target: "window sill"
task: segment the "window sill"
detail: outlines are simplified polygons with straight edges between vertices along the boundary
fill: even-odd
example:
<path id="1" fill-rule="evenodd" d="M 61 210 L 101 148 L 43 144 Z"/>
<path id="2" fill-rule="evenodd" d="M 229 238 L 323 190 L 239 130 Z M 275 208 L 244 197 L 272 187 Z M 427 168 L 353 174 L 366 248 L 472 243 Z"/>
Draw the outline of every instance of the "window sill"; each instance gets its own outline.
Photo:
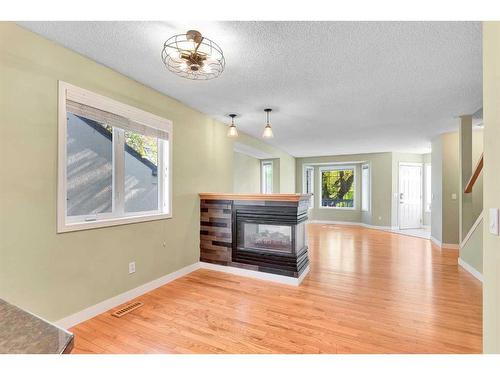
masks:
<path id="1" fill-rule="evenodd" d="M 169 214 L 159 214 L 141 215 L 110 219 L 104 219 L 93 221 L 88 222 L 70 223 L 62 223 L 58 224 L 58 228 L 57 233 L 62 233 L 85 230 L 108 227 L 122 225 L 167 219 L 173 218 L 170 212 Z"/>
<path id="2" fill-rule="evenodd" d="M 333 207 L 321 206 L 318 208 L 322 209 L 333 210 L 342 210 L 351 211 L 355 211 L 358 210 L 354 207 Z"/>

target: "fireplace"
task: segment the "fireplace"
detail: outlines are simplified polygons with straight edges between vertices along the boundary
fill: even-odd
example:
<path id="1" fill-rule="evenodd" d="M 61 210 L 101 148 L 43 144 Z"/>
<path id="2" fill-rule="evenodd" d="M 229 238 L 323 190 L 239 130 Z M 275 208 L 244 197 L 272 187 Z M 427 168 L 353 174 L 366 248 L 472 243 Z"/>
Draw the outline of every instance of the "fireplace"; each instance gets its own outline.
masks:
<path id="1" fill-rule="evenodd" d="M 305 233 L 305 226 L 306 214 L 298 214 L 297 208 L 284 205 L 258 205 L 239 202 L 233 206 L 233 239 L 232 260 L 239 263 L 258 266 L 261 271 L 297 277 L 308 263 Z"/>
<path id="2" fill-rule="evenodd" d="M 266 273 L 270 273 L 286 277 L 273 278 L 274 280 L 298 285 L 303 280 L 309 269 L 308 250 L 306 238 L 306 224 L 310 198 L 309 194 L 242 194 L 220 193 L 200 193 L 200 261 L 202 262 Z"/>

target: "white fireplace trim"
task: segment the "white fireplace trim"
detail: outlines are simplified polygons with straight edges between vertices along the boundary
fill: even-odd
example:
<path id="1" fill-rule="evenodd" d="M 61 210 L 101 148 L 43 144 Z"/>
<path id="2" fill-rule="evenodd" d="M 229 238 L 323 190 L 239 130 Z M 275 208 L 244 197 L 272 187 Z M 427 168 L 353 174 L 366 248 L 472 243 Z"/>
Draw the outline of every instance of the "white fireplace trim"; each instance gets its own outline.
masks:
<path id="1" fill-rule="evenodd" d="M 301 275 L 297 278 L 258 271 L 216 264 L 205 262 L 200 262 L 200 268 L 202 268 L 234 274 L 234 275 L 254 278 L 262 280 L 276 282 L 288 285 L 295 286 L 299 286 L 303 280 L 309 272 L 310 268 L 308 265 L 304 270 Z"/>

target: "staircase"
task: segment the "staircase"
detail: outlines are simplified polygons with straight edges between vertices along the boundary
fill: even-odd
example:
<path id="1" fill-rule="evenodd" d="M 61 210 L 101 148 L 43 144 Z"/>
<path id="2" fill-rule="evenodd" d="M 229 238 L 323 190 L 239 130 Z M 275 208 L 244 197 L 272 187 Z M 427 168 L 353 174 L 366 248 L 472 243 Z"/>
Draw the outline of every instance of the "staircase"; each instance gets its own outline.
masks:
<path id="1" fill-rule="evenodd" d="M 459 249 L 459 253 L 458 264 L 468 271 L 475 277 L 482 282 L 483 278 L 483 245 L 484 209 L 477 218 L 460 244 Z M 472 193 L 474 185 L 478 179 L 483 167 L 484 161 L 484 156 L 482 153 L 464 190 L 464 194 L 468 194 Z"/>

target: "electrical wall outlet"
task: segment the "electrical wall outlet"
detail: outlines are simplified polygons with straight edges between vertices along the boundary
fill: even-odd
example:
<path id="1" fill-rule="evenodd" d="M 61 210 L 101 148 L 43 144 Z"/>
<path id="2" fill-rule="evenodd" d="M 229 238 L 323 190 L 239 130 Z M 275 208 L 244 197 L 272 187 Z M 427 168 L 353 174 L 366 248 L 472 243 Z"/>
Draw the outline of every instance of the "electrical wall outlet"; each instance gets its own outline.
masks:
<path id="1" fill-rule="evenodd" d="M 129 265 L 128 269 L 129 273 L 130 274 L 135 273 L 136 269 L 136 267 L 135 260 L 134 262 L 130 262 Z"/>
<path id="2" fill-rule="evenodd" d="M 457 198 L 457 194 L 456 193 L 452 193 L 451 196 L 451 198 L 452 200 L 456 200 Z"/>
<path id="3" fill-rule="evenodd" d="M 489 233 L 497 236 L 499 235 L 499 209 L 497 208 L 490 208 L 489 211 Z"/>

